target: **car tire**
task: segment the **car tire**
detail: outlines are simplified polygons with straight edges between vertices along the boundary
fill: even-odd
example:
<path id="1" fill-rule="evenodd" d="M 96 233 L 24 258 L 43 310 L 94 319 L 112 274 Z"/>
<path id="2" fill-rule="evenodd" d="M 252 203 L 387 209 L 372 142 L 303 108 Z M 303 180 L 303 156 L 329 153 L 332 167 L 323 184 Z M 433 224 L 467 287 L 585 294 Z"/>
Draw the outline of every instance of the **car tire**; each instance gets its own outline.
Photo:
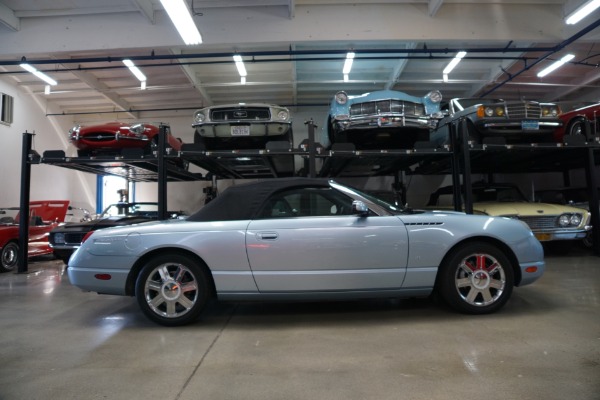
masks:
<path id="1" fill-rule="evenodd" d="M 575 136 L 582 135 L 587 139 L 586 128 L 586 124 L 585 120 L 581 118 L 577 118 L 569 123 L 569 125 L 565 133 L 565 137 L 569 136 L 571 137 Z"/>
<path id="2" fill-rule="evenodd" d="M 467 314 L 485 314 L 494 312 L 503 307 L 510 297 L 514 286 L 514 272 L 510 261 L 502 251 L 494 245 L 482 242 L 473 242 L 461 246 L 453 250 L 445 259 L 440 268 L 437 287 L 439 294 L 446 304 L 455 310 Z"/>
<path id="3" fill-rule="evenodd" d="M 139 305 L 144 314 L 152 321 L 165 326 L 178 326 L 188 324 L 196 320 L 205 307 L 211 296 L 211 287 L 206 267 L 188 256 L 174 253 L 154 257 L 147 262 L 142 269 L 136 281 L 136 287 L 135 294 Z"/>
<path id="4" fill-rule="evenodd" d="M 18 266 L 19 248 L 18 244 L 15 242 L 8 242 L 2 249 L 0 256 L 0 272 L 10 272 L 14 270 Z"/>

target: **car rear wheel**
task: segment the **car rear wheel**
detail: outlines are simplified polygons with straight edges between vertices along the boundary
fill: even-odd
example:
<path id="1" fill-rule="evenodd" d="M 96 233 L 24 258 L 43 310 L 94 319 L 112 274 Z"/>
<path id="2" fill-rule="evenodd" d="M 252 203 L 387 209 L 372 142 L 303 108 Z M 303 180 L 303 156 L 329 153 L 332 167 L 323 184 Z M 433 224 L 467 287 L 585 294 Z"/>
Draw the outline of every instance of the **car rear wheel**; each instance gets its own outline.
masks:
<path id="1" fill-rule="evenodd" d="M 210 286 L 206 270 L 191 258 L 184 255 L 174 254 L 165 254 L 150 260 L 142 269 L 136 281 L 136 297 L 139 305 L 146 316 L 156 323 L 167 326 L 177 326 L 187 324 L 195 321 L 206 305 L 210 297 Z"/>
<path id="2" fill-rule="evenodd" d="M 1 260 L 0 267 L 0 272 L 8 272 L 12 271 L 17 267 L 18 263 L 19 247 L 17 243 L 13 242 L 8 242 L 2 249 L 0 256 Z"/>
<path id="3" fill-rule="evenodd" d="M 569 136 L 574 136 L 583 135 L 587 139 L 585 123 L 585 120 L 581 119 L 576 119 L 570 123 L 566 133 Z"/>
<path id="4" fill-rule="evenodd" d="M 446 259 L 439 272 L 438 289 L 441 296 L 448 305 L 459 312 L 470 314 L 483 314 L 495 312 L 507 302 L 512 292 L 514 284 L 514 273 L 511 263 L 500 249 L 490 244 L 481 242 L 474 242 L 462 246 L 454 250 Z"/>

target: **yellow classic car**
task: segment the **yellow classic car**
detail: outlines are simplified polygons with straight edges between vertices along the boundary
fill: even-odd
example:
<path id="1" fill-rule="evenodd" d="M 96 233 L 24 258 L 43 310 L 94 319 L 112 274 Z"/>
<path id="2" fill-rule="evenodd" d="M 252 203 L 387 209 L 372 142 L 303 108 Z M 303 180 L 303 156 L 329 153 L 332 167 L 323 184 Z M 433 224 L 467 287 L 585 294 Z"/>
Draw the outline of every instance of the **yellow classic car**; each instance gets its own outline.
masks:
<path id="1" fill-rule="evenodd" d="M 542 241 L 565 240 L 576 240 L 585 239 L 592 228 L 590 224 L 591 214 L 587 210 L 569 206 L 547 203 L 529 202 L 516 185 L 505 183 L 498 184 L 474 183 L 472 189 L 473 213 L 494 216 L 499 216 L 521 220 L 527 224 L 533 232 L 538 240 Z M 432 193 L 428 202 L 426 208 L 446 210 L 453 209 L 453 186 L 444 186 Z"/>

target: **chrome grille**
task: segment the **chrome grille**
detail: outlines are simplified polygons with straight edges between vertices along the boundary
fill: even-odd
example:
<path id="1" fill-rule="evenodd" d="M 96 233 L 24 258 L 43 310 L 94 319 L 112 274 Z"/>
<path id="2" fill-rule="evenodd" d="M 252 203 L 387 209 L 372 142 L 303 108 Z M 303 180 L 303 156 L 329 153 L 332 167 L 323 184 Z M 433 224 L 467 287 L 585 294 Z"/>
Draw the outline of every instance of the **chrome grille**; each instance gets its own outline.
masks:
<path id="1" fill-rule="evenodd" d="M 112 133 L 91 133 L 93 134 L 89 134 L 81 135 L 80 137 L 85 139 L 86 141 L 93 142 L 100 142 L 111 141 L 115 140 L 115 135 Z"/>
<path id="2" fill-rule="evenodd" d="M 557 221 L 557 216 L 521 216 L 517 218 L 524 222 L 533 230 L 539 231 L 540 230 L 550 230 L 558 228 Z"/>
<path id="3" fill-rule="evenodd" d="M 227 108 L 215 109 L 211 111 L 211 121 L 224 121 L 233 120 L 237 121 L 242 120 L 270 120 L 270 110 L 267 108 L 253 108 L 250 107 L 246 108 Z"/>
<path id="4" fill-rule="evenodd" d="M 423 104 L 416 103 L 398 100 L 381 100 L 377 101 L 352 104 L 350 108 L 350 116 L 375 115 L 386 113 L 393 113 L 409 115 L 416 115 L 420 116 L 425 115 L 425 109 Z"/>
<path id="5" fill-rule="evenodd" d="M 520 102 L 518 103 L 507 103 L 507 117 L 517 119 L 534 118 L 540 118 L 541 114 L 541 107 L 539 103 L 531 102 Z"/>

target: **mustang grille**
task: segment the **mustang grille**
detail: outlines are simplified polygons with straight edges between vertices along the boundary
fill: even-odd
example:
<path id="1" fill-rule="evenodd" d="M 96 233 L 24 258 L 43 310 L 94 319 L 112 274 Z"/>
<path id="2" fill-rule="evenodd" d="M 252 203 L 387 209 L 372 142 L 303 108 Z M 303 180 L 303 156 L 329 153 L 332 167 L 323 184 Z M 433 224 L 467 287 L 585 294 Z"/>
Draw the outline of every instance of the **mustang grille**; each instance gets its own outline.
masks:
<path id="1" fill-rule="evenodd" d="M 83 232 L 81 233 L 65 233 L 65 243 L 71 245 L 79 245 L 82 241 L 87 232 Z M 50 242 L 54 245 L 56 244 L 54 240 L 54 236 L 50 236 Z"/>
<path id="2" fill-rule="evenodd" d="M 545 230 L 554 229 L 558 228 L 557 221 L 557 216 L 550 216 L 530 217 L 522 216 L 517 218 L 524 222 L 533 230 Z"/>
<path id="3" fill-rule="evenodd" d="M 236 121 L 241 120 L 270 120 L 270 110 L 267 108 L 226 108 L 222 109 L 211 110 L 211 121 L 225 121 L 232 120 Z"/>
<path id="4" fill-rule="evenodd" d="M 352 104 L 350 108 L 350 116 L 375 115 L 386 113 L 393 113 L 409 115 L 425 115 L 425 109 L 423 104 L 416 103 L 398 100 L 380 100 L 382 101 L 377 101 Z"/>
<path id="5" fill-rule="evenodd" d="M 519 119 L 532 118 L 540 118 L 541 114 L 541 108 L 540 104 L 531 102 L 524 102 L 520 103 L 507 103 L 507 114 L 509 118 Z"/>

